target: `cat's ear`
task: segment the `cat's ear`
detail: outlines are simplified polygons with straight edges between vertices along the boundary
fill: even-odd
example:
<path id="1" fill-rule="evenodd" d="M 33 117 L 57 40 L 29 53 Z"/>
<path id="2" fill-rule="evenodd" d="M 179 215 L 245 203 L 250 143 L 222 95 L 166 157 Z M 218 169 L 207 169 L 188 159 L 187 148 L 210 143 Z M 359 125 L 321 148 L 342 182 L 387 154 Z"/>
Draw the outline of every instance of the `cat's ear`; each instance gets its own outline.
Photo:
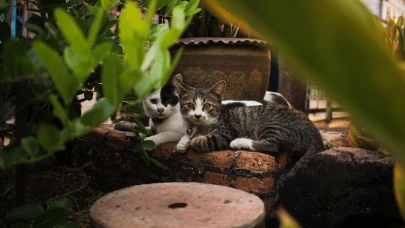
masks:
<path id="1" fill-rule="evenodd" d="M 223 99 L 226 88 L 226 82 L 224 80 L 220 80 L 222 81 L 217 82 L 214 86 L 210 88 L 208 92 L 211 93 L 216 94 L 222 101 Z"/>
<path id="2" fill-rule="evenodd" d="M 177 74 L 173 77 L 176 79 L 181 82 L 183 82 L 183 79 L 181 74 Z"/>
<path id="3" fill-rule="evenodd" d="M 184 84 L 183 81 L 182 76 L 179 74 L 178 74 L 174 76 L 173 80 L 173 84 L 176 88 L 177 92 L 180 94 L 188 93 L 191 89 L 188 85 Z"/>

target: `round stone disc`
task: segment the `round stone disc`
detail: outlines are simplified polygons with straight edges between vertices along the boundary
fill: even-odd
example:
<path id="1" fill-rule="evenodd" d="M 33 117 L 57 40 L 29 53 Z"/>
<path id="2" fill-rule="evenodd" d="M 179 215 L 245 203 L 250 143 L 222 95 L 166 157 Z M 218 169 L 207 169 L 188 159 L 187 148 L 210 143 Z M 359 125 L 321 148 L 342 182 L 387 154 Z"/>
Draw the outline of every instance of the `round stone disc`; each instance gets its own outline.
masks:
<path id="1" fill-rule="evenodd" d="M 91 207 L 90 212 L 91 223 L 92 227 L 114 228 L 135 227 L 166 227 L 204 227 L 208 228 L 219 227 L 264 227 L 265 210 L 262 200 L 256 196 L 244 191 L 222 186 L 198 183 L 179 183 L 165 183 L 138 185 L 113 192 L 102 197 Z"/>

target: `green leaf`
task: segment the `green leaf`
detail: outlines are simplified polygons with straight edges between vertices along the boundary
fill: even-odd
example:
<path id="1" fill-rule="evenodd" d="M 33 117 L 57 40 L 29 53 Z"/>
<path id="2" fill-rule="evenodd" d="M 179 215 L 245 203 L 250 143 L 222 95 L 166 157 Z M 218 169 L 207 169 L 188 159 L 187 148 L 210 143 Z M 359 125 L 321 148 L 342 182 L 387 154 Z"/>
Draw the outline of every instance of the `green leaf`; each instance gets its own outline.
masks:
<path id="1" fill-rule="evenodd" d="M 348 139 L 351 146 L 352 147 L 359 147 L 356 137 L 357 130 L 354 126 L 353 124 L 350 124 L 348 132 Z"/>
<path id="2" fill-rule="evenodd" d="M 99 7 L 95 7 L 95 13 L 94 11 L 95 17 L 90 28 L 90 29 L 87 40 L 88 45 L 91 47 L 93 46 L 95 42 L 100 29 L 104 12 L 102 11 L 104 10 Z M 111 1 L 109 0 L 102 0 L 102 3 L 106 1 Z M 109 12 L 109 9 L 108 11 L 105 12 Z M 108 5 L 107 7 L 109 7 Z M 103 6 L 104 8 L 104 5 Z"/>
<path id="3" fill-rule="evenodd" d="M 394 168 L 394 190 L 396 199 L 402 218 L 405 219 L 405 175 L 404 177 L 405 171 L 402 165 L 398 162 L 396 162 Z"/>
<path id="4" fill-rule="evenodd" d="M 121 75 L 119 83 L 123 93 L 124 93 L 124 97 L 127 92 L 139 81 L 140 75 L 142 75 L 142 73 L 136 70 L 131 70 L 127 68 Z M 122 101 L 122 98 L 120 98 L 120 101 Z"/>
<path id="5" fill-rule="evenodd" d="M 199 8 L 195 9 L 192 9 L 188 11 L 187 10 L 186 16 L 191 16 L 196 14 L 202 10 Z"/>
<path id="6" fill-rule="evenodd" d="M 140 106 L 139 104 L 135 103 L 133 104 L 127 104 L 123 106 L 122 105 L 121 111 L 125 111 L 137 114 L 139 114 L 143 113 L 143 111 Z"/>
<path id="7" fill-rule="evenodd" d="M 64 51 L 64 55 L 66 63 L 68 64 L 74 73 L 75 77 L 80 81 L 84 81 L 97 65 L 98 63 L 108 55 L 112 47 L 112 42 L 105 42 L 96 47 L 91 53 L 91 55 L 87 56 L 83 55 L 71 48 L 66 48 Z"/>
<path id="8" fill-rule="evenodd" d="M 55 84 L 58 91 L 61 95 L 66 104 L 72 99 L 75 94 L 79 84 L 75 79 L 75 78 L 70 75 L 64 63 L 58 54 L 52 49 L 43 43 L 41 42 L 34 42 L 33 47 L 39 58 L 42 62 L 49 72 Z"/>
<path id="9" fill-rule="evenodd" d="M 113 45 L 113 43 L 111 42 L 105 42 L 99 45 L 93 50 L 92 55 L 93 58 L 91 63 L 92 65 L 91 69 L 92 68 L 94 68 L 99 61 L 101 61 L 110 54 L 111 49 Z"/>
<path id="10" fill-rule="evenodd" d="M 65 10 L 59 8 L 55 10 L 55 15 L 57 23 L 58 22 L 60 30 L 68 42 L 72 45 L 73 49 L 77 52 L 85 55 L 86 56 L 89 51 L 91 46 L 89 46 L 85 38 L 83 33 L 79 27 L 77 25 L 75 21 Z"/>
<path id="11" fill-rule="evenodd" d="M 166 17 L 170 16 L 172 11 L 174 8 L 181 0 L 171 0 L 166 7 L 164 15 Z"/>
<path id="12" fill-rule="evenodd" d="M 156 7 L 154 8 L 154 12 L 155 12 L 168 4 L 170 0 L 156 0 Z"/>
<path id="13" fill-rule="evenodd" d="M 131 2 L 126 2 L 125 7 L 120 16 L 120 38 L 124 51 L 125 57 L 129 64 L 133 69 L 138 69 L 140 65 L 143 60 L 144 47 L 147 36 L 146 31 L 146 25 L 141 18 L 139 10 L 137 6 Z"/>
<path id="14" fill-rule="evenodd" d="M 84 135 L 86 132 L 85 126 L 82 124 L 81 119 L 74 119 L 72 122 L 71 126 L 72 136 L 73 137 L 78 137 Z"/>
<path id="15" fill-rule="evenodd" d="M 43 18 L 39 16 L 34 14 L 24 23 L 25 28 L 29 31 L 34 33 L 38 35 L 44 32 L 44 27 L 45 27 L 44 23 L 44 19 Z"/>
<path id="16" fill-rule="evenodd" d="M 140 7 L 146 7 L 146 6 L 150 0 L 141 0 L 139 4 Z"/>
<path id="17" fill-rule="evenodd" d="M 115 107 L 119 104 L 124 97 L 126 91 L 122 91 L 120 84 L 120 77 L 123 72 L 123 68 L 120 56 L 115 55 L 111 55 L 105 59 L 102 71 L 103 93 L 111 105 Z"/>
<path id="18" fill-rule="evenodd" d="M 36 138 L 29 136 L 31 137 L 28 137 L 21 139 L 21 145 L 24 150 L 29 156 L 33 157 L 37 155 L 39 151 L 38 144 L 38 140 L 37 142 Z"/>
<path id="19" fill-rule="evenodd" d="M 30 75 L 33 71 L 33 67 L 32 62 L 28 59 L 27 54 L 28 48 L 22 41 L 13 39 L 8 41 L 4 46 L 3 55 L 4 67 L 8 74 L 11 79 L 15 80 L 19 80 Z M 0 75 L 1 78 L 4 75 Z"/>
<path id="20" fill-rule="evenodd" d="M 180 6 L 176 6 L 173 10 L 173 15 L 171 23 L 171 28 L 178 30 L 184 30 L 186 26 L 185 19 L 184 7 Z"/>
<path id="21" fill-rule="evenodd" d="M 112 105 L 108 103 L 108 101 L 104 98 L 102 98 L 87 112 L 83 114 L 81 118 L 81 122 L 85 125 L 91 127 L 96 127 L 101 124 L 106 120 L 114 113 L 115 109 Z"/>
<path id="22" fill-rule="evenodd" d="M 185 8 L 185 6 L 186 6 L 188 2 L 186 1 L 182 1 L 176 6 L 182 6 L 180 7 Z"/>
<path id="23" fill-rule="evenodd" d="M 174 44 L 184 31 L 191 20 L 191 16 L 186 22 L 184 14 L 182 7 L 176 7 L 173 12 L 172 27 L 170 29 L 163 32 L 152 45 L 147 52 L 144 60 L 141 66 L 141 71 L 145 71 L 149 69 L 155 58 L 165 52 L 168 48 Z M 174 20 L 176 24 L 176 28 L 173 24 Z"/>
<path id="24" fill-rule="evenodd" d="M 63 208 L 59 208 L 57 207 L 55 208 L 51 208 L 46 211 L 36 218 L 33 223 L 33 228 L 51 228 L 58 224 L 64 217 L 65 215 L 65 211 Z"/>
<path id="25" fill-rule="evenodd" d="M 138 132 L 147 136 L 150 136 L 151 134 L 151 132 L 144 127 L 146 126 L 141 125 L 138 125 L 134 126 L 133 130 L 136 132 Z"/>
<path id="26" fill-rule="evenodd" d="M 149 31 L 148 41 L 154 42 L 162 33 L 168 29 L 168 26 L 165 24 L 152 24 L 149 30 L 150 32 Z"/>
<path id="27" fill-rule="evenodd" d="M 299 228 L 301 227 L 298 222 L 294 220 L 288 212 L 283 208 L 279 208 L 277 211 L 277 214 L 279 218 L 280 222 L 280 228 Z"/>
<path id="28" fill-rule="evenodd" d="M 40 214 L 44 212 L 44 210 L 42 206 L 38 205 L 27 204 L 22 206 L 16 207 L 10 210 L 1 220 L 4 221 L 8 221 L 20 219 L 33 219 L 40 215 Z"/>
<path id="29" fill-rule="evenodd" d="M 405 82 L 404 77 L 392 55 L 389 51 L 383 37 L 384 30 L 381 24 L 360 1 L 343 0 L 335 1 L 267 1 L 265 5 L 260 1 L 228 0 L 209 0 L 204 1 L 219 18 L 231 17 L 231 13 L 239 18 L 243 29 L 249 27 L 257 37 L 261 37 L 275 44 L 279 51 L 294 69 L 313 80 L 333 99 L 349 111 L 355 122 L 367 127 L 375 138 L 380 142 L 401 161 L 401 165 L 405 165 L 405 122 L 402 115 L 405 111 L 405 105 L 401 105 L 405 96 Z"/>
<path id="30" fill-rule="evenodd" d="M 63 107 L 60 103 L 56 95 L 51 95 L 49 99 L 50 99 L 51 102 L 53 107 L 53 111 L 54 115 L 60 119 L 62 123 L 65 127 L 68 126 L 69 120 L 68 114 L 67 113 Z"/>
<path id="31" fill-rule="evenodd" d="M 103 8 L 105 12 L 110 12 L 110 10 L 120 1 L 118 0 L 101 0 L 101 3 Z"/>
<path id="32" fill-rule="evenodd" d="M 60 208 L 64 209 L 65 214 L 67 214 L 71 207 L 72 203 L 70 199 L 65 197 L 61 198 L 54 202 L 50 208 Z"/>
<path id="33" fill-rule="evenodd" d="M 166 73 L 162 78 L 163 81 L 167 81 L 168 79 L 173 73 L 177 65 L 180 60 L 181 56 L 182 58 L 182 52 L 183 54 L 184 47 L 180 47 L 178 50 L 171 63 L 171 65 L 169 69 Z"/>
<path id="34" fill-rule="evenodd" d="M 401 27 L 404 25 L 404 20 L 402 14 L 398 19 L 396 24 Z"/>
<path id="35" fill-rule="evenodd" d="M 143 74 L 140 75 L 140 80 L 135 84 L 134 89 L 136 94 L 139 99 L 142 99 L 148 95 L 151 91 L 155 85 L 151 83 L 151 79 L 149 75 Z"/>
<path id="36" fill-rule="evenodd" d="M 168 77 L 167 72 L 169 71 L 170 67 L 170 54 L 168 50 L 159 53 L 159 56 L 156 56 L 152 65 L 151 66 L 150 74 L 151 76 L 151 83 L 155 85 L 158 82 L 158 86 L 162 86 L 165 82 L 165 79 L 169 78 Z"/>
<path id="37" fill-rule="evenodd" d="M 156 144 L 152 141 L 148 140 L 144 141 L 141 143 L 141 145 L 142 147 L 146 149 L 150 149 L 153 150 L 157 148 Z"/>
<path id="38" fill-rule="evenodd" d="M 165 166 L 159 161 L 154 158 L 150 157 L 147 157 L 147 160 L 151 162 L 155 165 L 164 170 L 165 170 L 169 169 Z"/>
<path id="39" fill-rule="evenodd" d="M 64 148 L 62 140 L 61 142 L 61 137 L 58 129 L 53 125 L 43 124 L 45 125 L 41 125 L 38 131 L 38 135 L 37 137 L 40 145 L 47 150 L 47 151 L 52 152 L 65 149 Z"/>
<path id="40" fill-rule="evenodd" d="M 185 7 L 185 15 L 194 15 L 190 13 L 193 11 L 196 11 L 198 6 L 199 6 L 200 1 L 198 0 L 190 0 Z M 202 9 L 200 9 L 196 12 L 198 12 Z"/>
<path id="41" fill-rule="evenodd" d="M 9 11 L 10 5 L 9 3 L 5 2 L 0 2 L 0 14 L 5 14 Z"/>

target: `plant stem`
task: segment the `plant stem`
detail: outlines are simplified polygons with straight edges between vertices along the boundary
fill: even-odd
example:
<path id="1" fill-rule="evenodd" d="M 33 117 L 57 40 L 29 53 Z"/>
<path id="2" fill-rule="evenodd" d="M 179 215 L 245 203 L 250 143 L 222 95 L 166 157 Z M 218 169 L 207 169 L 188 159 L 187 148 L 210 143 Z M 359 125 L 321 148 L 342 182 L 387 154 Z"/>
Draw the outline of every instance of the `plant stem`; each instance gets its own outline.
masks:
<path id="1" fill-rule="evenodd" d="M 16 90 L 16 102 L 17 110 L 20 110 L 16 114 L 16 118 L 15 145 L 18 146 L 21 144 L 21 139 L 27 135 L 28 123 L 28 110 L 29 98 L 28 93 L 29 89 L 28 80 L 24 79 L 23 81 L 17 82 L 15 86 Z M 15 167 L 16 183 L 16 191 L 15 200 L 17 205 L 24 205 L 27 201 L 28 179 L 27 164 L 20 164 Z"/>

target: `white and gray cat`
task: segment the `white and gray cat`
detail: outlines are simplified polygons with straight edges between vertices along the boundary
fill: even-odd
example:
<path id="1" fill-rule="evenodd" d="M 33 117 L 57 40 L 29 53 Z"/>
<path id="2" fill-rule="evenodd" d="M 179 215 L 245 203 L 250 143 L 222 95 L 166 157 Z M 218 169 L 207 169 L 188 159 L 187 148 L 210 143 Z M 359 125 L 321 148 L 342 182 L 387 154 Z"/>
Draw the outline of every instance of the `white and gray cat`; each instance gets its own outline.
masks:
<path id="1" fill-rule="evenodd" d="M 145 138 L 144 140 L 151 140 L 157 145 L 169 142 L 177 142 L 186 134 L 189 127 L 187 122 L 181 116 L 179 99 L 176 90 L 172 83 L 167 83 L 160 89 L 154 91 L 143 100 L 143 105 L 145 113 L 150 119 L 148 129 L 153 131 L 154 135 Z M 261 103 L 256 101 L 242 100 L 223 100 L 221 109 L 225 109 L 249 106 L 263 105 Z M 122 121 L 114 125 L 115 130 L 127 131 L 131 131 L 135 124 L 127 121 Z M 269 99 L 273 102 L 282 104 L 291 107 L 287 100 L 280 94 L 272 92 Z"/>

